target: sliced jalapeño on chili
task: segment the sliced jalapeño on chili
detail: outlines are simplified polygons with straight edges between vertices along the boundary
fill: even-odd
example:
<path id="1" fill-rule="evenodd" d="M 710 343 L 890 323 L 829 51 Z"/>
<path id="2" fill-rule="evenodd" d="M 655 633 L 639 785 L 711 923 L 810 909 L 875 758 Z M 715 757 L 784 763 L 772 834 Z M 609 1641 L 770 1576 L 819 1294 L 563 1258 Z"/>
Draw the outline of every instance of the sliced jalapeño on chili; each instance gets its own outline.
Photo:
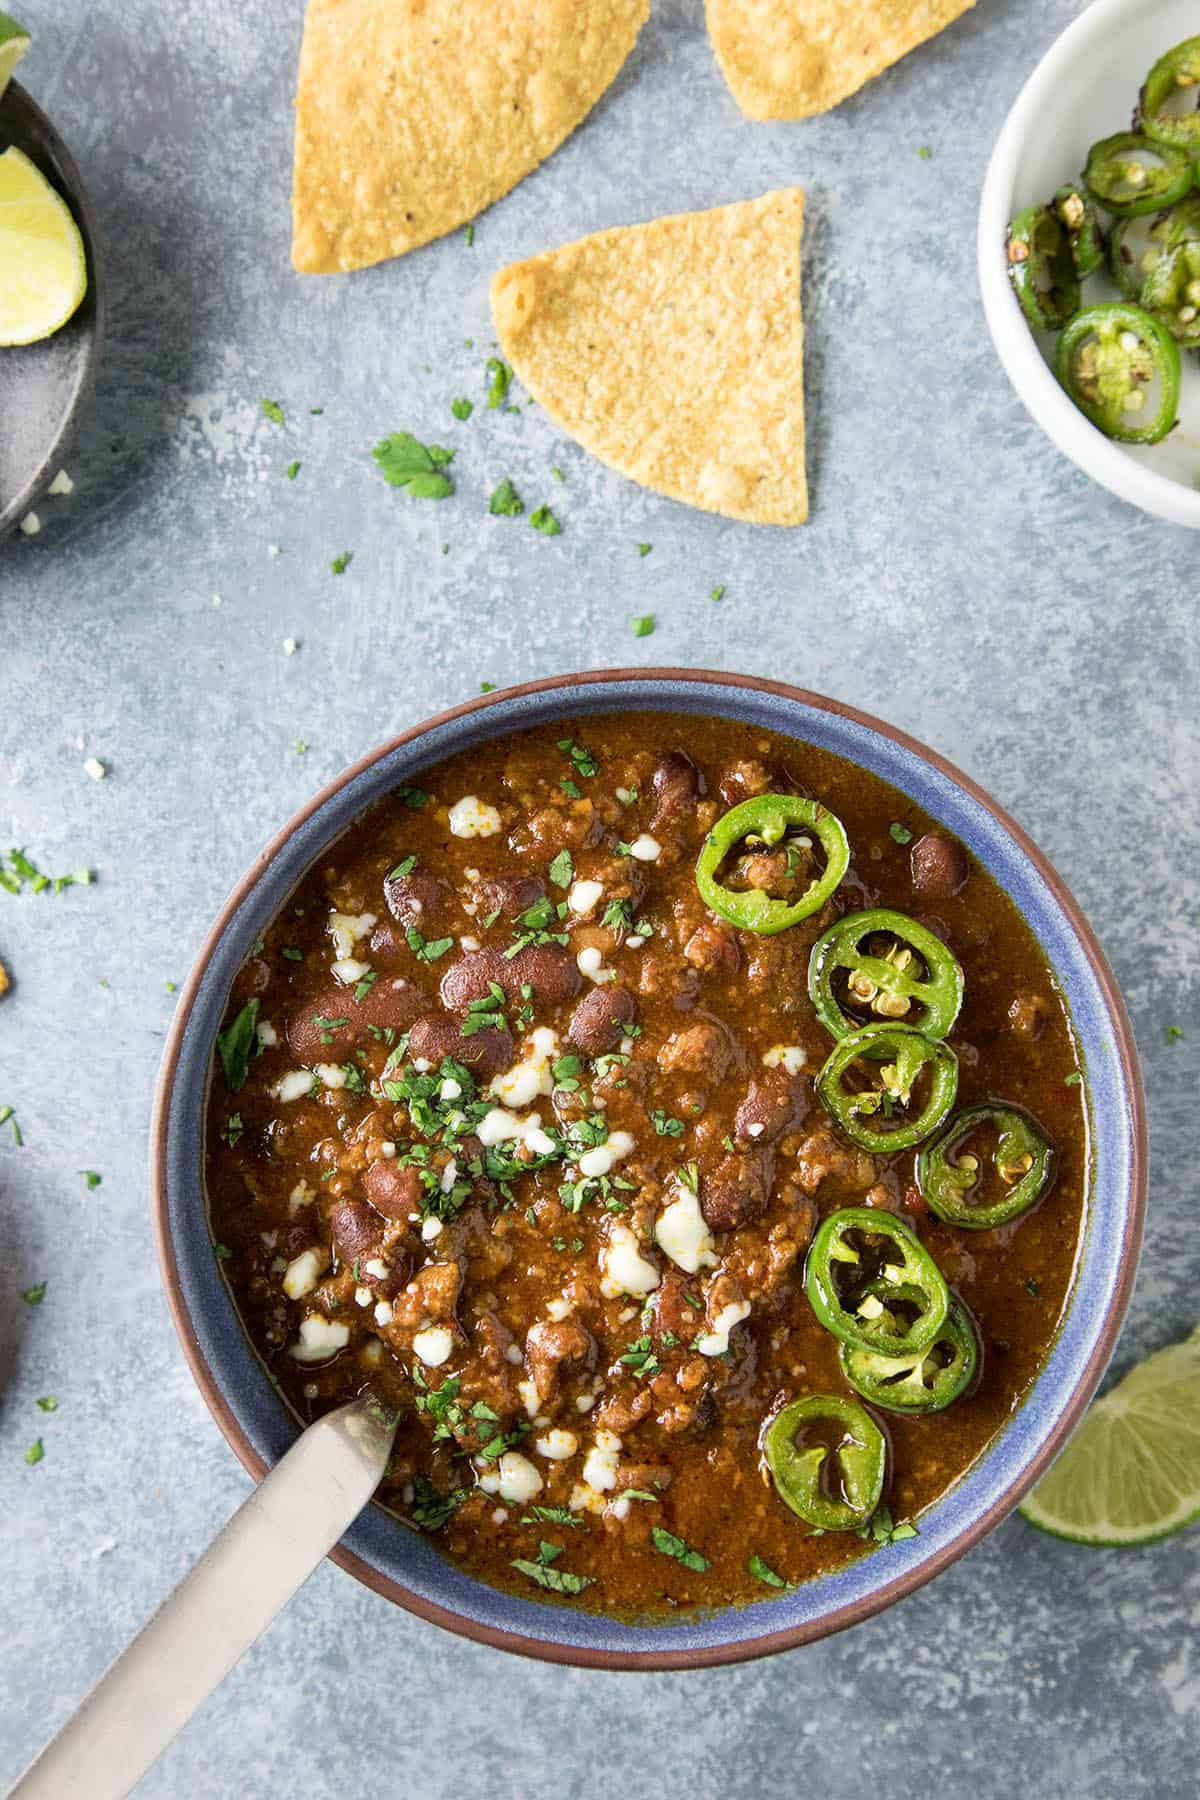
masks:
<path id="1" fill-rule="evenodd" d="M 951 1030 L 962 1004 L 964 978 L 961 966 L 939 937 L 926 927 L 902 913 L 881 907 L 842 917 L 817 939 L 810 957 L 808 981 L 809 996 L 823 1026 L 839 1039 L 876 1019 L 916 1024 L 927 1038 L 941 1039 Z"/>
<path id="2" fill-rule="evenodd" d="M 932 1213 L 958 1227 L 989 1229 L 1006 1223 L 1028 1211 L 1045 1193 L 1053 1176 L 1055 1153 L 1037 1121 L 1013 1107 L 988 1103 L 968 1108 L 955 1115 L 942 1133 L 921 1151 L 916 1164 L 919 1189 Z M 981 1158 L 971 1143 L 985 1134 L 995 1140 L 989 1161 L 997 1196 L 991 1200 L 978 1198 L 987 1180 Z"/>
<path id="3" fill-rule="evenodd" d="M 1185 150 L 1200 151 L 1200 115 L 1194 103 L 1190 111 L 1174 111 L 1166 104 L 1171 98 L 1182 97 L 1194 101 L 1200 94 L 1200 37 L 1192 37 L 1169 49 L 1152 67 L 1141 89 L 1135 120 L 1140 131 L 1153 141 Z"/>
<path id="4" fill-rule="evenodd" d="M 696 884 L 707 907 L 735 925 L 764 935 L 779 933 L 819 910 L 838 887 L 849 865 L 850 851 L 845 831 L 839 819 L 818 802 L 797 796 L 767 793 L 741 802 L 717 820 L 706 838 L 696 866 Z M 781 899 L 752 884 L 739 887 L 723 885 L 719 875 L 723 862 L 740 847 L 787 852 L 786 865 L 780 872 L 782 881 L 795 880 L 790 864 L 801 861 L 797 852 L 810 849 L 812 836 L 820 842 L 826 866 L 796 899 Z M 796 840 L 801 837 L 809 840 L 803 846 Z"/>
<path id="5" fill-rule="evenodd" d="M 844 1343 L 839 1346 L 839 1362 L 848 1381 L 867 1401 L 886 1410 L 904 1413 L 929 1413 L 946 1409 L 972 1385 L 979 1365 L 978 1335 L 964 1306 L 953 1300 L 950 1310 L 929 1347 L 894 1357 L 875 1350 L 854 1349 Z M 890 1297 L 883 1282 L 871 1283 L 867 1291 L 887 1309 Z"/>
<path id="6" fill-rule="evenodd" d="M 1054 372 L 1073 402 L 1098 429 L 1117 442 L 1158 443 L 1175 424 L 1178 414 L 1181 368 L 1178 346 L 1167 328 L 1141 308 L 1121 301 L 1090 307 L 1075 315 L 1058 340 Z"/>
<path id="7" fill-rule="evenodd" d="M 1008 229 L 1007 256 L 1009 276 L 1022 309 L 1031 326 L 1048 331 L 1059 331 L 1080 304 L 1081 293 L 1067 230 L 1055 213 L 1045 206 L 1026 207 L 1014 217 Z"/>
<path id="8" fill-rule="evenodd" d="M 1093 202 L 1081 185 L 1073 182 L 1060 186 L 1053 198 L 1053 210 L 1066 232 L 1075 277 L 1084 278 L 1100 267 L 1104 259 L 1104 243 Z"/>
<path id="9" fill-rule="evenodd" d="M 1135 132 L 1120 132 L 1098 142 L 1090 148 L 1082 179 L 1091 199 L 1118 217 L 1152 213 L 1169 206 L 1187 194 L 1194 184 L 1195 170 L 1193 161 L 1185 151 Z"/>
<path id="10" fill-rule="evenodd" d="M 805 1264 L 805 1290 L 818 1321 L 843 1345 L 892 1357 L 917 1354 L 930 1348 L 943 1326 L 951 1304 L 947 1285 L 932 1256 L 903 1221 L 877 1208 L 845 1208 L 828 1216 L 817 1230 Z"/>
<path id="11" fill-rule="evenodd" d="M 851 1142 L 875 1154 L 886 1154 L 920 1143 L 937 1129 L 953 1107 L 958 1081 L 958 1060 L 948 1045 L 909 1025 L 870 1025 L 850 1032 L 837 1044 L 816 1078 L 816 1089 L 821 1102 Z M 924 1098 L 918 1100 L 913 1093 L 919 1080 L 928 1077 Z"/>
<path id="12" fill-rule="evenodd" d="M 820 1531 L 858 1530 L 870 1519 L 882 1495 L 887 1463 L 887 1443 L 882 1431 L 859 1402 L 839 1396 L 815 1394 L 786 1403 L 767 1424 L 762 1439 L 763 1456 L 779 1497 L 800 1518 Z"/>

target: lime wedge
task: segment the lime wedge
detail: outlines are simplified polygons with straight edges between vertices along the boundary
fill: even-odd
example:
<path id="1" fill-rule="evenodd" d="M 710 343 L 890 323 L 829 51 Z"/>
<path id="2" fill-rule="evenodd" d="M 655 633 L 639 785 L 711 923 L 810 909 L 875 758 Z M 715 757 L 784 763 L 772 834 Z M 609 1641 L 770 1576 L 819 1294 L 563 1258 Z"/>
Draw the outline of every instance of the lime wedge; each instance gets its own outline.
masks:
<path id="1" fill-rule="evenodd" d="M 88 282 L 85 251 L 80 233 L 66 204 L 33 163 L 15 146 L 0 155 L 0 346 L 28 344 L 50 336 L 67 322 L 84 298 Z"/>
<path id="2" fill-rule="evenodd" d="M 1080 1543 L 1111 1546 L 1141 1544 L 1170 1534 L 1200 1516 L 1200 1326 L 1185 1340 L 1156 1353 L 1134 1367 L 1124 1380 L 1093 1404 L 1053 1465 L 1019 1509 L 1034 1526 Z"/>
<path id="3" fill-rule="evenodd" d="M 0 10 L 0 98 L 3 93 L 17 65 L 29 47 L 30 41 L 29 35 L 25 28 L 9 15 Z"/>

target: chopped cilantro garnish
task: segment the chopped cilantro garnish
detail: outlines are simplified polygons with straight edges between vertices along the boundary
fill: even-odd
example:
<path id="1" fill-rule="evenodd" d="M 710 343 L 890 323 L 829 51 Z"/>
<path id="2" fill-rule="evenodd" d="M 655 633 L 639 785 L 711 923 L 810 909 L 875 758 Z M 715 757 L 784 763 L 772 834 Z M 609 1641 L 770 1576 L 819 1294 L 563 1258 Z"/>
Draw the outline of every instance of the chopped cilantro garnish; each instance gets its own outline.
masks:
<path id="1" fill-rule="evenodd" d="M 497 684 L 487 680 L 480 681 L 480 691 L 482 695 L 490 692 L 496 691 Z"/>
<path id="2" fill-rule="evenodd" d="M 490 495 L 488 509 L 493 516 L 518 516 L 524 512 L 524 505 L 510 479 L 505 477 Z"/>
<path id="3" fill-rule="evenodd" d="M 31 1286 L 21 1292 L 21 1298 L 27 1305 L 36 1306 L 41 1304 L 47 1291 L 47 1281 L 42 1281 Z"/>
<path id="4" fill-rule="evenodd" d="M 283 426 L 285 422 L 285 416 L 282 406 L 275 400 L 264 398 L 260 402 L 261 410 L 264 417 L 277 426 Z"/>
<path id="5" fill-rule="evenodd" d="M 475 225 L 474 221 L 469 221 L 464 228 L 464 238 L 468 247 L 473 246 L 475 234 Z"/>
<path id="6" fill-rule="evenodd" d="M 415 854 L 411 854 L 394 867 L 385 879 L 389 882 L 405 878 L 416 867 L 417 858 Z"/>
<path id="7" fill-rule="evenodd" d="M 361 1002 L 374 984 L 378 978 L 377 971 L 371 969 L 355 984 L 354 997 L 356 1002 Z"/>
<path id="8" fill-rule="evenodd" d="M 686 1189 L 694 1194 L 699 1194 L 699 1173 L 697 1164 L 693 1162 L 682 1166 L 677 1171 L 677 1177 L 679 1181 Z"/>
<path id="9" fill-rule="evenodd" d="M 1168 1024 L 1165 1029 L 1166 1039 L 1171 1042 L 1177 1041 L 1183 1038 L 1184 1034 L 1182 1027 L 1175 1024 Z"/>
<path id="10" fill-rule="evenodd" d="M 410 809 L 418 810 L 424 808 L 428 803 L 430 797 L 428 793 L 416 787 L 402 787 L 397 790 L 397 797 Z"/>
<path id="11" fill-rule="evenodd" d="M 489 358 L 484 372 L 487 383 L 487 403 L 489 409 L 497 409 L 505 403 L 513 377 L 513 372 L 510 366 L 499 358 Z"/>
<path id="12" fill-rule="evenodd" d="M 306 741 L 298 738 L 295 742 L 294 747 L 295 754 L 300 755 L 306 754 L 308 750 L 308 745 Z"/>
<path id="13" fill-rule="evenodd" d="M 889 834 L 891 838 L 897 845 L 904 846 L 911 842 L 913 834 L 901 822 L 893 821 L 889 827 Z"/>
<path id="14" fill-rule="evenodd" d="M 581 797 L 581 790 L 573 780 L 567 779 L 562 779 L 558 784 L 563 792 L 570 798 L 577 799 Z"/>
<path id="15" fill-rule="evenodd" d="M 422 1530 L 432 1533 L 442 1528 L 457 1509 L 467 1498 L 467 1488 L 458 1487 L 444 1494 L 435 1488 L 426 1476 L 417 1476 L 414 1481 L 414 1501 L 410 1509 L 410 1517 Z"/>
<path id="16" fill-rule="evenodd" d="M 234 1148 L 244 1133 L 244 1125 L 240 1112 L 234 1112 L 229 1117 L 223 1136 L 229 1147 Z"/>
<path id="17" fill-rule="evenodd" d="M 565 1508 L 532 1504 L 527 1513 L 523 1515 L 520 1522 L 524 1524 L 543 1523 L 547 1522 L 574 1528 L 583 1528 L 586 1524 L 585 1520 Z"/>
<path id="18" fill-rule="evenodd" d="M 53 1395 L 48 1395 L 37 1398 L 35 1403 L 41 1412 L 53 1413 L 58 1410 L 59 1403 L 57 1397 Z"/>
<path id="19" fill-rule="evenodd" d="M 301 461 L 295 460 L 287 464 L 286 473 L 287 478 L 290 482 L 295 480 L 302 466 Z"/>
<path id="20" fill-rule="evenodd" d="M 656 1132 L 660 1136 L 677 1138 L 682 1136 L 685 1129 L 684 1121 L 676 1117 L 670 1116 L 662 1109 L 652 1109 L 649 1116 Z"/>
<path id="21" fill-rule="evenodd" d="M 594 1578 L 576 1574 L 552 1566 L 564 1547 L 543 1541 L 539 1544 L 538 1560 L 514 1559 L 510 1565 L 545 1589 L 562 1594 L 574 1596 L 579 1594 L 592 1584 Z"/>
<path id="22" fill-rule="evenodd" d="M 619 899 L 608 902 L 601 920 L 602 926 L 615 932 L 627 931 L 632 926 L 632 905 L 628 899 Z"/>
<path id="23" fill-rule="evenodd" d="M 21 849 L 14 848 L 9 850 L 7 866 L 0 857 L 0 886 L 13 894 L 20 894 L 26 882 L 34 893 L 50 892 L 56 895 L 75 885 L 90 885 L 94 879 L 92 870 L 85 868 L 57 877 L 46 876 Z"/>
<path id="24" fill-rule="evenodd" d="M 559 887 L 565 889 L 571 885 L 574 872 L 571 852 L 565 849 L 557 853 L 550 864 L 548 872 L 550 882 Z"/>
<path id="25" fill-rule="evenodd" d="M 651 552 L 653 547 L 651 543 L 638 543 L 636 547 L 638 552 L 639 556 L 643 558 Z"/>
<path id="26" fill-rule="evenodd" d="M 23 1136 L 14 1109 L 11 1105 L 0 1105 L 0 1126 L 8 1125 L 11 1131 L 14 1147 L 22 1147 L 24 1142 Z"/>
<path id="27" fill-rule="evenodd" d="M 532 513 L 529 521 L 532 527 L 541 534 L 549 537 L 561 534 L 563 528 L 553 511 L 547 506 L 543 504 Z"/>
<path id="28" fill-rule="evenodd" d="M 760 1557 L 755 1553 L 748 1558 L 747 1565 L 748 1572 L 758 1580 L 769 1586 L 779 1589 L 783 1589 L 788 1585 L 784 1578 L 779 1575 Z"/>
<path id="29" fill-rule="evenodd" d="M 1026 1280 L 1025 1285 L 1027 1290 L 1032 1297 L 1038 1297 L 1040 1290 L 1037 1280 L 1031 1276 Z"/>
<path id="30" fill-rule="evenodd" d="M 717 602 L 722 600 L 727 590 L 725 584 L 719 584 L 711 590 L 710 600 Z"/>
<path id="31" fill-rule="evenodd" d="M 926 145 L 918 146 L 917 153 L 918 157 L 923 160 L 930 160 L 932 156 L 932 151 L 930 147 Z"/>
<path id="32" fill-rule="evenodd" d="M 345 572 L 353 558 L 353 551 L 345 551 L 336 555 L 330 564 L 330 569 L 333 574 L 340 576 Z"/>
<path id="33" fill-rule="evenodd" d="M 303 962 L 303 952 L 300 948 L 295 946 L 286 945 L 281 947 L 280 953 L 285 959 L 296 962 Z"/>
<path id="34" fill-rule="evenodd" d="M 660 1373 L 662 1365 L 654 1350 L 651 1338 L 647 1334 L 634 1341 L 620 1357 L 619 1361 L 634 1373 L 647 1380 Z"/>
<path id="35" fill-rule="evenodd" d="M 451 410 L 455 419 L 464 422 L 470 418 L 474 409 L 474 405 L 468 398 L 456 398 L 451 403 Z"/>
<path id="36" fill-rule="evenodd" d="M 427 940 L 417 928 L 411 927 L 406 930 L 406 940 L 410 949 L 418 961 L 428 964 L 437 960 L 453 947 L 454 939 L 450 936 L 434 940 Z"/>
<path id="37" fill-rule="evenodd" d="M 31 1466 L 35 1465 L 43 1459 L 45 1453 L 42 1439 L 39 1437 L 28 1447 L 24 1454 L 25 1463 Z"/>
<path id="38" fill-rule="evenodd" d="M 1064 1078 L 1064 1085 L 1071 1086 L 1079 1086 L 1082 1082 L 1082 1077 L 1080 1071 L 1073 1071 Z"/>
<path id="39" fill-rule="evenodd" d="M 257 1042 L 256 1028 L 261 1002 L 256 996 L 245 1004 L 225 1031 L 217 1033 L 216 1046 L 228 1090 L 235 1093 L 240 1090 L 245 1081 L 249 1063 Z"/>
<path id="40" fill-rule="evenodd" d="M 578 774 L 586 778 L 594 777 L 598 772 L 599 765 L 590 749 L 570 739 L 557 740 L 557 748 L 567 754 L 573 763 Z"/>
<path id="41" fill-rule="evenodd" d="M 214 1255 L 218 1261 L 225 1261 L 230 1259 L 234 1252 L 227 1246 L 220 1242 L 213 1242 L 213 1249 Z"/>
<path id="42" fill-rule="evenodd" d="M 550 471 L 553 478 L 561 482 L 566 479 L 561 469 L 556 466 L 552 466 Z"/>
<path id="43" fill-rule="evenodd" d="M 437 445 L 426 446 L 407 432 L 397 430 L 375 445 L 372 455 L 388 484 L 406 490 L 411 497 L 442 500 L 453 492 L 453 483 L 443 471 L 445 466 L 453 459 L 455 452 Z"/>
<path id="44" fill-rule="evenodd" d="M 86 1185 L 89 1189 L 93 1189 L 101 1185 L 102 1179 L 101 1174 L 93 1170 L 82 1170 L 78 1172 L 84 1177 Z"/>
<path id="45" fill-rule="evenodd" d="M 709 1567 L 709 1562 L 700 1552 L 688 1546 L 685 1540 L 671 1533 L 662 1527 L 654 1526 L 651 1533 L 653 1544 L 662 1554 L 678 1561 L 685 1567 L 695 1572 L 704 1573 Z"/>
<path id="46" fill-rule="evenodd" d="M 880 1545 L 885 1545 L 910 1539 L 919 1535 L 916 1527 L 910 1523 L 895 1524 L 888 1506 L 882 1504 L 867 1522 L 857 1530 L 856 1535 Z"/>
<path id="47" fill-rule="evenodd" d="M 646 637 L 654 633 L 656 620 L 654 614 L 648 614 L 631 618 L 631 628 L 634 636 L 640 638 Z"/>

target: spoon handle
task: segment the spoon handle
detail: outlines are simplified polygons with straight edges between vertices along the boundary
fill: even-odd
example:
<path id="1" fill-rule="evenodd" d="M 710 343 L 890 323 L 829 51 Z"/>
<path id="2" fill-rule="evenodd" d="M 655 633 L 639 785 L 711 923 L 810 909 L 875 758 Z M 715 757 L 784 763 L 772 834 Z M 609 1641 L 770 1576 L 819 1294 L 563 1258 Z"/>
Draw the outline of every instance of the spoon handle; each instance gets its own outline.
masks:
<path id="1" fill-rule="evenodd" d="M 385 1468 L 395 1434 L 397 1417 L 370 1399 L 361 1398 L 339 1408 L 308 1428 L 227 1524 L 193 1568 L 94 1687 L 78 1709 L 11 1791 L 13 1800 L 122 1800 L 318 1565 L 369 1500 Z"/>

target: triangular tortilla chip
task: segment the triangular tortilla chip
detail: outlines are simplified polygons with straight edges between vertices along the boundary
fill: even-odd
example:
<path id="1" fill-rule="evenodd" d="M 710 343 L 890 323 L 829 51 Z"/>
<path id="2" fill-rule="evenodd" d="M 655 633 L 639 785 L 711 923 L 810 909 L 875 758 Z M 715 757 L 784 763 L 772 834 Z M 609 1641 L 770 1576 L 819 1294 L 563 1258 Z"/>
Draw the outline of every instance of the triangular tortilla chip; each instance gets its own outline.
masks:
<path id="1" fill-rule="evenodd" d="M 491 288 L 493 319 L 503 352 L 536 401 L 587 450 L 640 483 L 686 503 L 735 518 L 774 524 L 797 524 L 807 518 L 799 251 L 804 201 L 802 189 L 784 189 L 755 200 L 601 232 L 498 272 Z"/>
<path id="2" fill-rule="evenodd" d="M 756 120 L 798 118 L 829 110 L 971 8 L 976 0 L 706 0 L 707 24 L 716 59 L 743 115 Z"/>
<path id="3" fill-rule="evenodd" d="M 647 0 L 334 0 L 308 0 L 299 70 L 293 194 L 293 264 L 302 273 L 330 273 L 362 267 L 411 250 L 472 219 L 547 158 L 582 120 L 616 77 L 649 13 Z"/>

